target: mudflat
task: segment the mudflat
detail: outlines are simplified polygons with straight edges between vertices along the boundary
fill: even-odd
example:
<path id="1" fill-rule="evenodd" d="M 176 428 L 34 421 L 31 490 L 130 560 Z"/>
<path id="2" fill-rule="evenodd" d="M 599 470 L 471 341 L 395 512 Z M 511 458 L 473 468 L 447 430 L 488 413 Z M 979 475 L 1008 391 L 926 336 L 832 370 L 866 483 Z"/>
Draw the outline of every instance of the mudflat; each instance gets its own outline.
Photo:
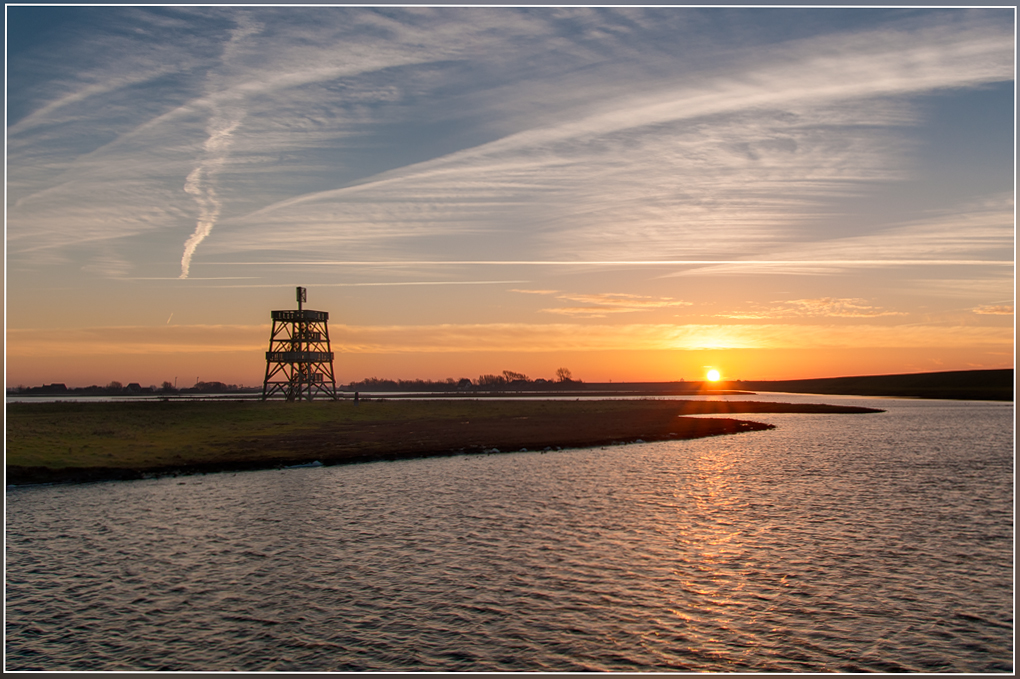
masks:
<path id="1" fill-rule="evenodd" d="M 317 461 L 327 465 L 443 455 L 586 447 L 629 442 L 695 438 L 770 429 L 771 425 L 725 417 L 701 418 L 684 416 L 698 414 L 726 415 L 787 412 L 829 414 L 858 414 L 881 411 L 869 408 L 831 405 L 685 400 L 493 401 L 350 400 L 304 403 L 233 401 L 186 401 L 115 403 L 19 403 L 7 405 L 6 442 L 6 484 L 18 484 L 141 478 L 152 475 L 199 473 L 279 467 Z"/>

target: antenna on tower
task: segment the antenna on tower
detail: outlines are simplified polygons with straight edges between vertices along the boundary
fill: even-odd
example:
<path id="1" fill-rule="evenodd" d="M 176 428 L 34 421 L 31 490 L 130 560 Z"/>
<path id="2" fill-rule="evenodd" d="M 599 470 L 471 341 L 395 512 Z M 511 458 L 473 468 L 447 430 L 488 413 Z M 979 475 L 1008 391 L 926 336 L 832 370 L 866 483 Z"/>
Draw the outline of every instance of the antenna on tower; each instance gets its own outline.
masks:
<path id="1" fill-rule="evenodd" d="M 307 292 L 306 288 L 298 286 L 296 289 L 296 298 L 298 305 L 298 311 L 302 310 L 302 303 L 307 302 Z"/>

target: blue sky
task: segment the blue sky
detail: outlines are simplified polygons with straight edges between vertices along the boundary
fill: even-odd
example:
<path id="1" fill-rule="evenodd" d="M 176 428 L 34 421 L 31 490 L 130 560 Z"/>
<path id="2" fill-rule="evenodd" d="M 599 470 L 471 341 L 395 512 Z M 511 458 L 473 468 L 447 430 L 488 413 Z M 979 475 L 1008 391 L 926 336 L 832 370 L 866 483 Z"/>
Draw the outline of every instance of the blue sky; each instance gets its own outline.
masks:
<path id="1" fill-rule="evenodd" d="M 451 369 L 450 356 L 467 352 L 478 365 L 516 353 L 538 374 L 561 359 L 588 366 L 582 352 L 692 351 L 687 372 L 699 370 L 698 348 L 917 351 L 903 371 L 1012 365 L 1014 206 L 1014 14 L 1013 9 L 132 7 L 8 7 L 7 174 L 8 374 L 57 376 L 70 363 L 45 364 L 46 352 L 76 351 L 98 358 L 128 354 L 202 363 L 242 350 L 255 357 L 239 374 L 257 373 L 268 309 L 290 307 L 294 284 L 309 286 L 312 306 L 331 310 L 353 371 L 381 372 L 387 357 L 407 353 L 430 357 L 416 377 Z M 850 374 L 880 369 L 849 358 L 817 369 Z"/>

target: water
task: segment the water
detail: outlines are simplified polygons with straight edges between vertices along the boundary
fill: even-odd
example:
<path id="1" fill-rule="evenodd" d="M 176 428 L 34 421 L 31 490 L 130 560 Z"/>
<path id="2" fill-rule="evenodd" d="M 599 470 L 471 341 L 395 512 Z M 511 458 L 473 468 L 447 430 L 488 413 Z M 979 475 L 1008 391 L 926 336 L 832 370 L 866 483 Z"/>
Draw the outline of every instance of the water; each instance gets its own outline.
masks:
<path id="1" fill-rule="evenodd" d="M 837 671 L 1010 672 L 1013 665 L 1012 576 L 1013 404 L 808 397 L 796 400 L 875 405 L 889 412 L 869 415 L 754 415 L 779 428 L 727 437 L 542 453 L 461 457 L 67 486 L 7 489 L 6 670 L 481 671 Z"/>

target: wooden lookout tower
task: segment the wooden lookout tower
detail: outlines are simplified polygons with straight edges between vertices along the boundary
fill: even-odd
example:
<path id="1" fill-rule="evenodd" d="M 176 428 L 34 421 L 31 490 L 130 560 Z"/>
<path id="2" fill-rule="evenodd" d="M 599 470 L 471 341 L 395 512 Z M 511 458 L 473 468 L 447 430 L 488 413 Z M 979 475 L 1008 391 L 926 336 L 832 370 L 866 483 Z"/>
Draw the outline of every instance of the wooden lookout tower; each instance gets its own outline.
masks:
<path id="1" fill-rule="evenodd" d="M 333 369 L 334 354 L 331 350 L 328 329 L 328 312 L 303 309 L 302 304 L 307 301 L 306 288 L 297 287 L 298 310 L 275 310 L 271 312 L 273 323 L 269 346 L 266 356 L 267 365 L 262 395 L 262 401 L 277 395 L 285 397 L 287 401 L 311 400 L 316 396 L 324 396 L 334 400 L 338 399 Z"/>

